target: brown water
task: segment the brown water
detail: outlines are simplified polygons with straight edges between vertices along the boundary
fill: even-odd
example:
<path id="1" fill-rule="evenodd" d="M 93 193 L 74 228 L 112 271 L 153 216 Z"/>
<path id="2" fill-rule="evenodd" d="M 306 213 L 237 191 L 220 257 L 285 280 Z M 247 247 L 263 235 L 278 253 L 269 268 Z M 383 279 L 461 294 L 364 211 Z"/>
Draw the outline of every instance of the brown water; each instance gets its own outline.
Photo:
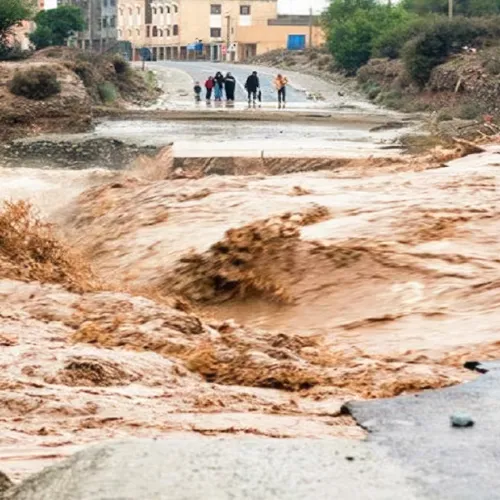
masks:
<path id="1" fill-rule="evenodd" d="M 269 437 L 363 437 L 363 431 L 339 412 L 342 403 L 349 399 L 379 397 L 454 384 L 475 376 L 461 367 L 464 360 L 493 358 L 499 356 L 500 265 L 499 154 L 467 158 L 444 167 L 438 158 L 357 161 L 337 170 L 270 176 L 219 176 L 158 180 L 137 170 L 124 175 L 104 172 L 24 171 L 21 183 L 14 170 L 2 171 L 2 197 L 31 198 L 45 217 L 57 223 L 57 229 L 89 259 L 102 283 L 100 289 L 78 295 L 57 285 L 1 280 L 0 423 L 5 442 L 0 450 L 0 468 L 18 478 L 91 442 L 126 436 L 167 436 L 184 431 L 207 435 L 248 433 Z"/>

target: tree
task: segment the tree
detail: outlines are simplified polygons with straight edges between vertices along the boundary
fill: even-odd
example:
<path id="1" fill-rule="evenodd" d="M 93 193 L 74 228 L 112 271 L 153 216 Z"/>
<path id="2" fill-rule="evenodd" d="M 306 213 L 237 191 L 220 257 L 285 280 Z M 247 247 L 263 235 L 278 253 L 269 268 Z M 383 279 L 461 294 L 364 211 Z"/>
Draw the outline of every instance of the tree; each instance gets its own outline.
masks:
<path id="1" fill-rule="evenodd" d="M 0 0 L 0 45 L 7 45 L 7 40 L 12 33 L 12 29 L 23 20 L 28 19 L 33 15 L 31 4 L 28 0 Z"/>
<path id="2" fill-rule="evenodd" d="M 53 40 L 53 31 L 47 26 L 39 25 L 34 32 L 29 35 L 30 40 L 34 46 L 38 49 L 42 49 L 49 46 L 54 45 Z"/>
<path id="3" fill-rule="evenodd" d="M 375 44 L 383 34 L 398 26 L 407 23 L 411 17 L 404 9 L 399 6 L 382 5 L 375 0 L 333 0 L 324 18 L 324 22 L 326 29 L 329 49 L 334 56 L 337 64 L 349 73 L 355 73 L 360 66 L 366 63 L 374 52 Z"/>
<path id="4" fill-rule="evenodd" d="M 500 14 L 500 0 L 453 0 L 453 6 L 454 14 L 458 15 L 462 15 L 470 17 L 475 16 L 484 16 Z M 433 13 L 447 15 L 448 11 L 448 0 L 403 0 L 403 6 L 410 11 L 422 15 Z"/>
<path id="5" fill-rule="evenodd" d="M 68 38 L 77 32 L 85 30 L 85 24 L 82 13 L 80 8 L 68 5 L 64 5 L 57 8 L 39 12 L 35 18 L 37 26 L 36 31 L 29 37 L 37 48 L 42 48 L 51 45 L 65 45 Z"/>

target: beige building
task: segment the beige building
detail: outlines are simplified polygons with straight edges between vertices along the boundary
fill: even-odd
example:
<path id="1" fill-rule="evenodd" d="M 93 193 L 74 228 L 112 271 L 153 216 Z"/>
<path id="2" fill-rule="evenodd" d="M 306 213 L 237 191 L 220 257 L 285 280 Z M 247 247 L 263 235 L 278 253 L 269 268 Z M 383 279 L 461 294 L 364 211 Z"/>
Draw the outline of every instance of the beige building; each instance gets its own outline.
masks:
<path id="1" fill-rule="evenodd" d="M 147 48 L 151 57 L 156 60 L 173 59 L 203 59 L 236 61 L 277 48 L 283 48 L 287 46 L 288 35 L 304 35 L 309 39 L 309 17 L 290 18 L 277 15 L 277 0 L 117 0 L 117 40 L 130 42 L 132 46 L 132 57 L 136 60 L 140 59 L 140 48 Z M 312 31 L 314 44 L 322 43 L 323 39 L 320 29 L 315 26 Z"/>

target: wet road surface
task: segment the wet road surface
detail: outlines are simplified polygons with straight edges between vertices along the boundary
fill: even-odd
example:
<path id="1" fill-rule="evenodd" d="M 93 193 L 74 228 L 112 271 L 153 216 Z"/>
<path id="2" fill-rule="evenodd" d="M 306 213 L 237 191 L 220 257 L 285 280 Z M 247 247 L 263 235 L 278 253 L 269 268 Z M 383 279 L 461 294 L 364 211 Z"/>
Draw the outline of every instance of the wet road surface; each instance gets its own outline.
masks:
<path id="1" fill-rule="evenodd" d="M 246 80 L 253 70 L 258 71 L 262 93 L 262 98 L 264 102 L 272 102 L 277 100 L 275 88 L 273 82 L 278 70 L 265 68 L 223 63 L 217 63 L 202 61 L 191 62 L 169 61 L 155 62 L 155 65 L 178 69 L 187 73 L 192 77 L 193 81 L 199 81 L 202 87 L 209 76 L 213 76 L 219 71 L 225 74 L 230 71 L 237 80 L 235 97 L 237 101 L 247 101 L 247 94 L 244 87 Z M 287 101 L 295 103 L 300 102 L 304 103 L 308 101 L 305 91 L 297 88 L 292 79 L 289 78 L 290 84 L 287 89 Z M 193 89 L 187 89 L 190 93 Z"/>

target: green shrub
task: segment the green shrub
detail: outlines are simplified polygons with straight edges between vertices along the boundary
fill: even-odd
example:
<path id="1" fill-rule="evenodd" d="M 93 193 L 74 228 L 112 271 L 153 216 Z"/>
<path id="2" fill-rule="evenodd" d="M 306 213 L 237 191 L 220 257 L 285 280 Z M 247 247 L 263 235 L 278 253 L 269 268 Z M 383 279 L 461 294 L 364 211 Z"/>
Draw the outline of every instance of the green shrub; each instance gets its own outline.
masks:
<path id="1" fill-rule="evenodd" d="M 369 81 L 364 84 L 363 83 L 362 89 L 367 96 L 370 100 L 375 100 L 380 93 L 381 92 L 381 88 L 379 84 L 375 82 Z"/>
<path id="2" fill-rule="evenodd" d="M 82 81 L 85 87 L 88 88 L 92 86 L 95 81 L 94 68 L 90 63 L 82 61 L 77 61 L 74 66 L 73 70 Z"/>
<path id="3" fill-rule="evenodd" d="M 16 60 L 27 59 L 33 53 L 28 50 L 24 50 L 19 43 L 8 44 L 4 43 L 0 39 L 0 60 Z"/>
<path id="4" fill-rule="evenodd" d="M 416 18 L 408 17 L 408 19 L 404 20 L 400 23 L 381 33 L 374 42 L 373 47 L 373 55 L 376 57 L 395 59 L 400 57 L 402 48 L 408 41 L 422 32 L 429 23 L 429 19 L 423 18 Z"/>
<path id="5" fill-rule="evenodd" d="M 489 36 L 488 27 L 481 21 L 475 22 L 470 19 L 459 18 L 451 20 L 440 20 L 431 24 L 420 34 L 406 43 L 403 49 L 403 58 L 406 69 L 414 81 L 422 87 L 426 84 L 434 67 L 445 62 L 450 55 L 461 51 L 462 47 L 466 45 L 473 45 L 479 40 Z"/>
<path id="6" fill-rule="evenodd" d="M 53 69 L 45 66 L 40 66 L 15 72 L 13 79 L 9 83 L 8 88 L 11 93 L 31 99 L 42 100 L 61 92 L 61 86 L 56 73 Z"/>
<path id="7" fill-rule="evenodd" d="M 117 99 L 118 95 L 117 89 L 112 83 L 108 82 L 103 83 L 98 85 L 98 89 L 99 95 L 103 103 L 108 104 L 113 103 Z"/>
<path id="8" fill-rule="evenodd" d="M 446 110 L 442 110 L 438 113 L 437 117 L 437 121 L 440 122 L 445 121 L 449 121 L 453 120 L 453 117 L 450 111 Z"/>
<path id="9" fill-rule="evenodd" d="M 114 67 L 115 73 L 119 75 L 123 75 L 127 73 L 130 69 L 130 66 L 128 62 L 122 57 L 118 55 L 115 55 L 112 60 L 113 65 Z"/>
<path id="10" fill-rule="evenodd" d="M 374 45 L 381 35 L 396 26 L 406 22 L 409 14 L 398 6 L 392 7 L 374 2 L 368 2 L 365 6 L 352 10 L 354 6 L 362 0 L 333 0 L 331 4 L 341 5 L 345 12 L 349 11 L 349 15 L 329 18 L 327 26 L 327 36 L 329 48 L 339 66 L 346 70 L 348 74 L 353 74 L 368 61 L 374 51 Z"/>
<path id="11" fill-rule="evenodd" d="M 492 58 L 485 62 L 484 66 L 488 73 L 495 76 L 500 75 L 500 59 Z"/>
<path id="12" fill-rule="evenodd" d="M 478 106 L 472 103 L 468 104 L 465 104 L 461 106 L 458 112 L 458 117 L 465 120 L 473 120 L 477 118 L 481 115 L 481 111 Z"/>

